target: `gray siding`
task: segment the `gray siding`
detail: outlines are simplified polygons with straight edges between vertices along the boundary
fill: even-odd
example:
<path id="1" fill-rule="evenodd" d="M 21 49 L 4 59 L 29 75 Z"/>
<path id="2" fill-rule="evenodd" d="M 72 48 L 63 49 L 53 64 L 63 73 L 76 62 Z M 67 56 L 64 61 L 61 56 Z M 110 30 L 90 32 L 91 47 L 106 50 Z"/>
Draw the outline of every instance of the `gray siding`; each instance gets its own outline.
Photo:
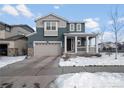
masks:
<path id="1" fill-rule="evenodd" d="M 79 24 L 77 23 L 72 23 L 74 24 L 75 24 L 75 31 L 70 31 L 70 25 L 71 23 L 68 23 L 67 26 L 67 30 L 72 33 L 79 32 L 85 32 L 85 23 L 78 23 L 81 24 L 81 31 L 76 31 L 76 24 Z"/>
<path id="2" fill-rule="evenodd" d="M 67 28 L 59 28 L 58 31 L 58 36 L 44 36 L 44 28 L 38 28 L 36 29 L 37 33 L 33 35 L 28 37 L 28 47 L 31 48 L 33 47 L 33 41 L 62 41 L 62 45 L 63 45 L 64 39 L 64 35 L 62 34 L 67 33 Z"/>

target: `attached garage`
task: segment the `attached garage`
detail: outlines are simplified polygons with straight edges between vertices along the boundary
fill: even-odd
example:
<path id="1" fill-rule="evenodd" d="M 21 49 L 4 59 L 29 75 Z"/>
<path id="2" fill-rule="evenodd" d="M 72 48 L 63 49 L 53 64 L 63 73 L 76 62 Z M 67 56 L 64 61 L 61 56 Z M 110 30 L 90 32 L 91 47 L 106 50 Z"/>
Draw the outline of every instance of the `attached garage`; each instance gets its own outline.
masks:
<path id="1" fill-rule="evenodd" d="M 49 42 L 45 41 L 35 41 L 34 44 L 34 56 L 56 56 L 61 55 L 61 49 L 62 51 L 61 42 L 59 41 L 47 41 Z"/>
<path id="2" fill-rule="evenodd" d="M 7 56 L 7 51 L 8 53 L 7 47 L 8 49 L 7 44 L 0 44 L 0 56 Z"/>

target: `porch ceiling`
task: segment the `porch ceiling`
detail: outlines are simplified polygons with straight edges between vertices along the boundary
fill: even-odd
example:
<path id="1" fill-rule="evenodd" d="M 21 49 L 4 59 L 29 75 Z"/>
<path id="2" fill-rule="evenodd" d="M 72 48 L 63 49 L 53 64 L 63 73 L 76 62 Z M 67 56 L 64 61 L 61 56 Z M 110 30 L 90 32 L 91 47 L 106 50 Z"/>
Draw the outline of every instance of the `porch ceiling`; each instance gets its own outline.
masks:
<path id="1" fill-rule="evenodd" d="M 90 37 L 95 37 L 99 34 L 91 33 L 64 33 L 65 36 L 74 37 L 74 36 L 83 37 L 89 36 Z"/>

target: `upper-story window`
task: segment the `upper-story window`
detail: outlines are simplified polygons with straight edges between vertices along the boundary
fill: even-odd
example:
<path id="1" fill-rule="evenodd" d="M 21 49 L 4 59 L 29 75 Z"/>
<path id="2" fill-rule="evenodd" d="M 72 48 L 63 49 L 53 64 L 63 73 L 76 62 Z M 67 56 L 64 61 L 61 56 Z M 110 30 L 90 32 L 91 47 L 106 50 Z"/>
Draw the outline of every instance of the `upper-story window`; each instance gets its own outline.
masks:
<path id="1" fill-rule="evenodd" d="M 70 31 L 74 31 L 75 29 L 75 25 L 74 24 L 70 24 Z"/>
<path id="2" fill-rule="evenodd" d="M 76 24 L 76 29 L 77 31 L 81 31 L 81 24 Z"/>
<path id="3" fill-rule="evenodd" d="M 45 22 L 44 29 L 45 27 L 45 31 L 57 31 L 58 27 L 57 22 L 53 22 L 49 21 L 51 22 Z"/>

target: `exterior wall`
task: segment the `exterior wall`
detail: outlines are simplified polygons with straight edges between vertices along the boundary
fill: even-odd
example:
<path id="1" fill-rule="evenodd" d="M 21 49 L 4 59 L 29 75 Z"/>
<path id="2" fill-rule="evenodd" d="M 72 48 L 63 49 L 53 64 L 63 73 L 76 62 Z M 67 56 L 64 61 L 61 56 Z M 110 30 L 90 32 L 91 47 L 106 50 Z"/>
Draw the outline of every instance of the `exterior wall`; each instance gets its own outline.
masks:
<path id="1" fill-rule="evenodd" d="M 8 46 L 8 48 L 14 48 L 15 45 L 13 41 L 0 41 L 0 44 L 7 44 Z"/>
<path id="2" fill-rule="evenodd" d="M 12 33 L 9 31 L 1 30 L 0 33 L 0 39 L 4 39 L 9 37 L 8 36 Z"/>
<path id="3" fill-rule="evenodd" d="M 44 31 L 44 36 L 58 36 L 58 31 Z"/>
<path id="4" fill-rule="evenodd" d="M 26 54 L 27 48 L 27 41 L 25 40 L 20 40 L 22 39 L 15 41 L 0 41 L 0 44 L 7 44 L 8 46 L 8 56 L 15 56 L 20 55 L 24 55 L 24 51 Z"/>
<path id="5" fill-rule="evenodd" d="M 18 49 L 16 48 L 8 48 L 8 56 L 17 56 L 18 54 Z"/>
<path id="6" fill-rule="evenodd" d="M 27 35 L 31 33 L 31 32 L 28 31 L 20 27 L 12 27 L 11 29 L 11 33 L 8 35 L 6 35 L 6 39 L 8 37 L 17 36 L 15 35 L 20 35 L 19 32 L 20 32 L 24 35 L 26 36 Z"/>
<path id="7" fill-rule="evenodd" d="M 27 40 L 21 39 L 19 40 L 18 40 L 14 42 L 15 44 L 15 48 L 19 49 L 18 50 L 18 55 L 22 55 L 27 54 Z"/>
<path id="8" fill-rule="evenodd" d="M 5 30 L 1 30 L 0 33 L 0 39 L 5 39 Z"/>
<path id="9" fill-rule="evenodd" d="M 28 56 L 34 56 L 34 49 L 32 48 L 28 48 Z"/>
<path id="10" fill-rule="evenodd" d="M 13 36 L 20 35 L 19 32 L 20 32 L 24 35 L 26 36 L 27 35 L 31 33 L 31 32 L 28 31 L 20 27 L 14 27 L 10 29 L 12 30 L 11 31 L 7 31 L 3 30 L 0 31 L 0 39 L 5 39 Z"/>
<path id="11" fill-rule="evenodd" d="M 62 34 L 67 33 L 67 29 L 65 28 L 59 28 L 58 31 L 58 36 L 50 36 L 48 37 L 43 35 L 44 33 L 44 29 L 42 28 L 37 28 L 36 31 L 37 29 L 37 33 L 33 35 L 28 37 L 28 46 L 29 48 L 33 48 L 33 41 L 62 41 L 63 48 L 64 47 L 63 43 L 64 45 L 64 35 Z"/>
<path id="12" fill-rule="evenodd" d="M 58 21 L 58 27 L 61 28 L 65 28 L 66 26 L 66 21 L 60 19 L 52 15 L 48 15 L 50 16 L 47 16 L 38 20 L 37 19 L 36 26 L 38 28 L 43 28 L 44 26 L 44 21 L 47 20 L 49 21 L 52 20 Z"/>

